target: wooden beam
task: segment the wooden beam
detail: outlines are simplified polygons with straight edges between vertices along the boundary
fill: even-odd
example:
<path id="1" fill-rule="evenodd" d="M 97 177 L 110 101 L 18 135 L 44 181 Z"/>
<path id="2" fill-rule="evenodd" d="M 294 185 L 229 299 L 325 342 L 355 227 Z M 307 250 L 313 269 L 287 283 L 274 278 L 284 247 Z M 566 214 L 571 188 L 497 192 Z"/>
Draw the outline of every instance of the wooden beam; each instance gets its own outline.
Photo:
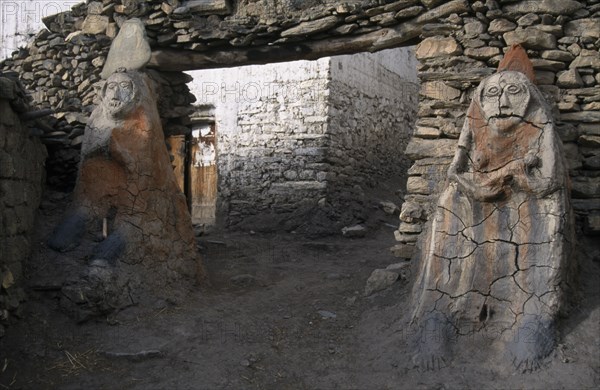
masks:
<path id="1" fill-rule="evenodd" d="M 218 68 L 299 60 L 314 60 L 322 57 L 363 52 L 372 52 L 395 47 L 410 46 L 421 33 L 422 25 L 414 23 L 406 23 L 401 25 L 375 31 L 361 35 L 335 37 L 330 39 L 314 40 L 283 44 L 258 46 L 243 48 L 215 49 L 208 51 L 198 52 L 189 50 L 167 49 L 154 49 L 148 66 L 163 71 L 183 71 L 214 68 Z"/>
<path id="2" fill-rule="evenodd" d="M 187 7 L 193 13 L 197 15 L 212 15 L 210 14 L 226 15 L 231 13 L 231 8 L 229 0 L 187 0 L 182 5 Z"/>

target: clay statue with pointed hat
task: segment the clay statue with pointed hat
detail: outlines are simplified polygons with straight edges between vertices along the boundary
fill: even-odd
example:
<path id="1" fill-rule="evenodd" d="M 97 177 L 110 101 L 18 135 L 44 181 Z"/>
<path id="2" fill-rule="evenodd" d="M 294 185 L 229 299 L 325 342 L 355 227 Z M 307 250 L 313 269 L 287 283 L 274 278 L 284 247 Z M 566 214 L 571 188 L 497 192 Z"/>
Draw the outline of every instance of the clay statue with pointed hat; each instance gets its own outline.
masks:
<path id="1" fill-rule="evenodd" d="M 412 293 L 413 310 L 410 321 L 417 329 L 414 341 L 416 364 L 425 369 L 437 368 L 448 363 L 454 353 L 461 349 L 462 341 L 482 334 L 484 347 L 493 357 L 504 356 L 520 371 L 535 370 L 552 350 L 556 341 L 556 319 L 565 302 L 574 265 L 571 254 L 573 247 L 573 225 L 569 194 L 568 176 L 562 150 L 562 144 L 555 131 L 549 107 L 533 82 L 533 68 L 524 50 L 518 45 L 508 51 L 497 72 L 483 80 L 476 89 L 461 132 L 454 158 L 449 168 L 445 190 L 441 193 L 430 225 L 420 244 L 415 281 Z"/>

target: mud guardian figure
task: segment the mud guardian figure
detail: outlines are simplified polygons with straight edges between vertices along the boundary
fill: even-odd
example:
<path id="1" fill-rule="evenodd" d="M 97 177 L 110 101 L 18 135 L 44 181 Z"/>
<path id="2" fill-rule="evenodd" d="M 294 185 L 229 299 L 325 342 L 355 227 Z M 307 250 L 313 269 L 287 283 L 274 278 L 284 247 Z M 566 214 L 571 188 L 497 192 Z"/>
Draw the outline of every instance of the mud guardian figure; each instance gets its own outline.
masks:
<path id="1" fill-rule="evenodd" d="M 178 187 L 165 143 L 161 121 L 157 107 L 157 94 L 152 80 L 140 69 L 138 64 L 132 69 L 120 65 L 109 75 L 101 91 L 100 103 L 91 114 L 84 135 L 78 176 L 71 205 L 64 218 L 48 241 L 50 247 L 59 251 L 67 251 L 80 245 L 88 233 L 95 237 L 106 236 L 88 254 L 89 270 L 83 283 L 74 285 L 88 301 L 97 298 L 95 305 L 102 307 L 101 311 L 122 304 L 121 298 L 137 300 L 149 292 L 166 293 L 186 280 L 204 279 L 204 270 L 197 250 L 189 212 L 184 195 Z M 128 46 L 127 38 L 137 42 L 146 37 L 136 37 L 136 33 L 143 34 L 145 29 L 136 26 L 142 22 L 134 19 L 127 22 L 130 27 L 122 29 L 123 39 L 116 38 L 110 51 L 124 49 L 118 45 Z M 130 64 L 129 57 L 148 57 L 138 53 L 125 58 L 117 57 L 121 65 Z M 115 63 L 109 62 L 107 67 L 114 67 Z"/>
<path id="2" fill-rule="evenodd" d="M 448 174 L 447 183 L 439 198 L 431 224 L 421 246 L 417 275 L 413 289 L 413 310 L 411 320 L 418 330 L 414 341 L 415 363 L 424 369 L 435 369 L 449 363 L 453 353 L 457 353 L 464 339 L 477 340 L 473 335 L 493 331 L 494 337 L 483 338 L 478 348 L 487 350 L 492 356 L 505 358 L 519 371 L 533 371 L 553 349 L 556 341 L 556 320 L 565 299 L 575 263 L 572 256 L 573 242 L 573 225 L 569 194 L 568 176 L 562 150 L 562 143 L 556 134 L 550 111 L 539 90 L 533 83 L 533 68 L 524 50 L 519 46 L 514 46 L 507 53 L 497 73 L 484 79 L 475 91 Z"/>

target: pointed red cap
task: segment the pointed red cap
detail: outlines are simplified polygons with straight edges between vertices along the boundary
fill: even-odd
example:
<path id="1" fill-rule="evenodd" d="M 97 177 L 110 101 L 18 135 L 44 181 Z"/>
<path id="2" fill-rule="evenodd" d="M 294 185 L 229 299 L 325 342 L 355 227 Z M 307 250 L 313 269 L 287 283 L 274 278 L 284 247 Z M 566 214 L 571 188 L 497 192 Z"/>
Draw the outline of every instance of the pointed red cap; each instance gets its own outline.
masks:
<path id="1" fill-rule="evenodd" d="M 535 79 L 535 73 L 531 62 L 522 46 L 517 44 L 511 46 L 500 63 L 498 67 L 498 72 L 505 71 L 517 71 L 522 73 L 526 75 L 530 80 L 533 83 Z"/>

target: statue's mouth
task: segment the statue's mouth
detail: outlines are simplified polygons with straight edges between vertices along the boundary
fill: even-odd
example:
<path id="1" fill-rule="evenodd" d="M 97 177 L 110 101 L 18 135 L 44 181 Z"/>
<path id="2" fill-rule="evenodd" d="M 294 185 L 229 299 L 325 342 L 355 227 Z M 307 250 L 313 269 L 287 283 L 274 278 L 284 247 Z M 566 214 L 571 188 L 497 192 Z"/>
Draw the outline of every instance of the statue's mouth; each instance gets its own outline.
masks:
<path id="1" fill-rule="evenodd" d="M 118 108 L 122 106 L 123 104 L 124 103 L 119 100 L 111 100 L 109 103 L 109 107 L 112 108 Z"/>
<path id="2" fill-rule="evenodd" d="M 505 112 L 499 111 L 501 112 L 496 115 L 494 115 L 498 118 L 511 118 L 517 116 L 519 116 L 513 112 L 509 112 L 503 111 Z"/>
<path id="3" fill-rule="evenodd" d="M 513 114 L 512 115 L 504 114 L 500 114 L 489 117 L 488 124 L 491 125 L 498 130 L 503 132 L 508 131 L 514 128 L 518 124 L 522 122 L 523 118 Z"/>
<path id="4" fill-rule="evenodd" d="M 500 119 L 505 119 L 520 118 L 519 116 L 513 113 L 498 113 L 500 114 L 493 115 L 489 118 Z"/>

